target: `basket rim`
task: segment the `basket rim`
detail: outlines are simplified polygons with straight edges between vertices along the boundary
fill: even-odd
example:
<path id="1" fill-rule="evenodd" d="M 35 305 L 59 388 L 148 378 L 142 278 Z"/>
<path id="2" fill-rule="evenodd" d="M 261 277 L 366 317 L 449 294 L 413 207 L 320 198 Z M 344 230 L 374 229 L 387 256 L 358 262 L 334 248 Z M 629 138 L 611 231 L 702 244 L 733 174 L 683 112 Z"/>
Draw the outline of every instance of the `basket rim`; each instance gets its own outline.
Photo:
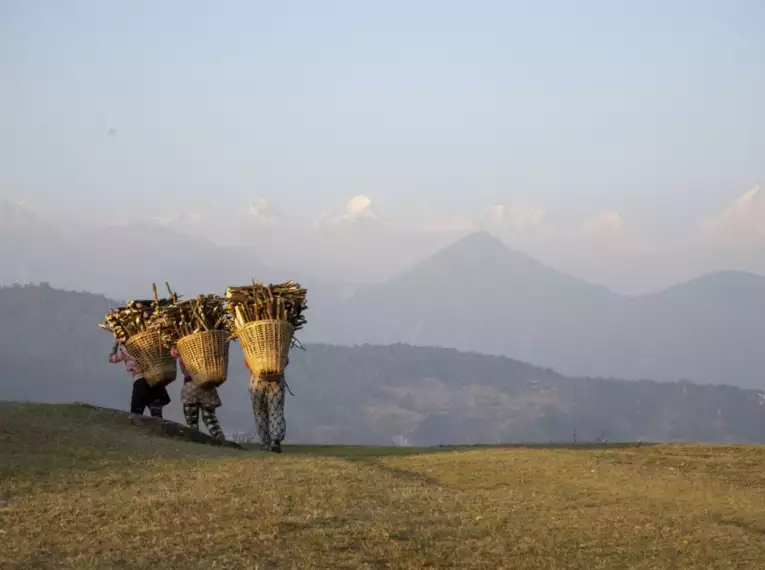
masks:
<path id="1" fill-rule="evenodd" d="M 239 327 L 237 330 L 242 330 L 246 328 L 252 328 L 257 325 L 278 324 L 282 325 L 286 325 L 293 329 L 295 328 L 294 325 L 287 320 L 279 319 L 264 319 L 262 320 L 258 320 L 250 321 Z"/>
<path id="2" fill-rule="evenodd" d="M 218 329 L 214 329 L 216 330 L 203 331 L 192 333 L 179 338 L 177 342 L 180 342 L 193 337 L 206 336 L 212 335 L 217 336 L 222 336 L 227 337 L 228 335 L 227 331 Z"/>
<path id="3" fill-rule="evenodd" d="M 159 336 L 161 339 L 161 334 L 157 331 L 149 330 L 145 330 L 141 332 L 131 336 L 123 343 L 127 346 L 130 343 L 137 340 L 150 337 L 154 337 Z"/>

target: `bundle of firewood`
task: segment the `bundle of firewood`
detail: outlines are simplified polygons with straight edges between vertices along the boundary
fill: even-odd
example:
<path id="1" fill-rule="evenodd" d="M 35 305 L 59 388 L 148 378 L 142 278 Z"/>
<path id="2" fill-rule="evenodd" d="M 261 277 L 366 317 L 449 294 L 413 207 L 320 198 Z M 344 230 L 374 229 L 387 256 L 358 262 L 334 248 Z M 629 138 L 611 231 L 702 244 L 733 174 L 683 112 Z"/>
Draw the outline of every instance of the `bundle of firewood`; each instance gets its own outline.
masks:
<path id="1" fill-rule="evenodd" d="M 259 281 L 253 281 L 251 285 L 232 287 L 228 288 L 226 294 L 226 309 L 237 329 L 251 322 L 269 320 L 288 321 L 296 331 L 301 329 L 306 322 L 303 312 L 307 309 L 307 290 L 294 281 L 290 281 L 279 284 L 264 285 Z"/>
<path id="2" fill-rule="evenodd" d="M 124 344 L 132 337 L 152 329 L 156 321 L 161 318 L 164 312 L 178 302 L 178 295 L 172 291 L 166 282 L 169 298 L 160 299 L 157 294 L 156 285 L 153 284 L 154 300 L 130 300 L 125 306 L 115 309 L 110 307 L 110 313 L 105 316 L 105 323 L 99 324 L 101 328 L 109 332 L 114 336 L 115 342 Z"/>
<path id="3" fill-rule="evenodd" d="M 176 345 L 179 339 L 197 333 L 218 330 L 231 334 L 231 319 L 224 307 L 224 298 L 214 294 L 207 294 L 172 304 L 166 307 L 157 318 L 153 319 L 149 329 L 160 333 L 164 346 L 171 347 Z"/>

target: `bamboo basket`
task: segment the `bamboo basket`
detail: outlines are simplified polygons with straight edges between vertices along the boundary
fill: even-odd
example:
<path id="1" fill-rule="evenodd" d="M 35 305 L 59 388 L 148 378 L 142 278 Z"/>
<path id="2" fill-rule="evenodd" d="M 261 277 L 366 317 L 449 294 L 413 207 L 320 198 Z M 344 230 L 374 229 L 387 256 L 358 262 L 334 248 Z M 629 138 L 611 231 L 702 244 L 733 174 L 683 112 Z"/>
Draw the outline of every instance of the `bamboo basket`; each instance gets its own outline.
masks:
<path id="1" fill-rule="evenodd" d="M 253 374 L 273 374 L 278 375 L 283 374 L 295 329 L 291 323 L 281 320 L 262 320 L 248 323 L 237 330 L 236 335 L 239 340 L 246 361 Z"/>
<path id="2" fill-rule="evenodd" d="M 159 333 L 155 332 L 145 331 L 129 338 L 125 343 L 126 352 L 137 361 L 145 379 L 149 385 L 167 385 L 176 379 L 177 373 L 177 361 L 163 345 Z"/>
<path id="3" fill-rule="evenodd" d="M 184 337 L 177 341 L 177 347 L 179 355 L 192 379 L 196 385 L 205 388 L 217 387 L 224 383 L 227 378 L 229 350 L 230 341 L 226 332 L 222 330 L 211 330 L 192 334 Z"/>

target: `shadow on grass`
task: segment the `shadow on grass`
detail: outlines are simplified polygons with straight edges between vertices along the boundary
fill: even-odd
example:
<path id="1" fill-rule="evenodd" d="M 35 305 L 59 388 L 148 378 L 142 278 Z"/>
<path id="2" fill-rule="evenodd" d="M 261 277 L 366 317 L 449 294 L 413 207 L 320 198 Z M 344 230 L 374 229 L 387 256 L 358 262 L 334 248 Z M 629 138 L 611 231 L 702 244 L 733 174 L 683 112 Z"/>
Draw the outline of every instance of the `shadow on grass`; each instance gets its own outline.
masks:
<path id="1" fill-rule="evenodd" d="M 79 402 L 64 404 L 13 402 L 0 401 L 0 436 L 6 436 L 0 439 L 19 448 L 29 447 L 35 450 L 54 448 L 64 445 L 74 445 L 99 449 L 121 442 L 128 436 L 142 434 L 153 437 L 242 450 L 241 446 L 233 442 L 219 440 L 199 431 L 172 421 Z"/>
<path id="2" fill-rule="evenodd" d="M 575 451 L 582 450 L 630 449 L 659 445 L 659 443 L 651 442 L 616 442 L 610 443 L 596 442 L 568 443 L 515 443 L 488 445 L 483 445 L 459 446 L 460 449 L 511 449 L 515 448 L 522 449 L 558 449 Z"/>
<path id="3" fill-rule="evenodd" d="M 374 446 L 340 445 L 285 444 L 283 444 L 283 454 L 285 455 L 335 458 L 351 460 L 395 456 L 405 456 L 442 451 L 448 451 L 448 449 L 428 448 L 421 447 L 417 448 Z M 260 443 L 246 443 L 241 445 L 245 450 L 254 451 L 260 451 Z"/>
<path id="4" fill-rule="evenodd" d="M 285 454 L 309 457 L 320 457 L 341 459 L 346 461 L 362 463 L 402 480 L 421 483 L 428 486 L 443 487 L 445 484 L 437 478 L 419 472 L 385 464 L 382 460 L 388 457 L 402 457 L 431 454 L 463 452 L 486 450 L 523 449 L 581 451 L 589 451 L 639 448 L 657 444 L 633 443 L 583 443 L 579 444 L 568 443 L 564 444 L 508 444 L 486 445 L 467 445 L 420 447 L 370 446 L 334 445 L 284 445 Z"/>
<path id="5" fill-rule="evenodd" d="M 156 418 L 150 416 L 140 415 L 78 402 L 73 405 L 101 414 L 103 419 L 114 422 L 117 426 L 120 422 L 124 425 L 131 424 L 151 435 L 189 441 L 196 443 L 242 450 L 244 448 L 235 442 L 217 439 L 198 430 L 192 429 L 171 420 Z"/>
<path id="6" fill-rule="evenodd" d="M 532 444 L 487 444 L 417 447 L 373 446 L 339 445 L 301 445 L 297 444 L 284 446 L 285 453 L 351 459 L 371 459 L 383 457 L 404 456 L 438 453 L 483 450 L 520 449 L 586 451 L 616 449 L 630 449 L 658 445 L 655 443 L 584 443 L 576 444 L 572 443 Z"/>

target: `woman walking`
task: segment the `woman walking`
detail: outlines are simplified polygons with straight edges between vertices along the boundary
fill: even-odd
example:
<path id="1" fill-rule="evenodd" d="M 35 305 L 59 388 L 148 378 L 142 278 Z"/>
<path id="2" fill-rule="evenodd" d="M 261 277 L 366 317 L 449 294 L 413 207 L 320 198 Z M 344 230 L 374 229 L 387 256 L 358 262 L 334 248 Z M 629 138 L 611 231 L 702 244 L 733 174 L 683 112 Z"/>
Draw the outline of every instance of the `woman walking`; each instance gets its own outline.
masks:
<path id="1" fill-rule="evenodd" d="M 142 415 L 147 406 L 152 417 L 163 418 L 162 408 L 170 403 L 171 399 L 165 387 L 160 385 L 151 386 L 145 379 L 135 359 L 129 355 L 119 343 L 115 343 L 109 357 L 109 362 L 114 364 L 124 362 L 126 370 L 134 379 L 130 408 L 131 413 Z"/>
<path id="2" fill-rule="evenodd" d="M 248 365 L 250 373 L 249 387 L 252 405 L 262 450 L 278 453 L 282 453 L 281 444 L 286 434 L 286 419 L 284 414 L 286 382 L 283 374 L 253 374 Z"/>
<path id="3" fill-rule="evenodd" d="M 170 353 L 178 359 L 180 370 L 184 377 L 184 382 L 181 394 L 181 399 L 186 423 L 189 428 L 199 430 L 199 417 L 201 412 L 202 419 L 210 435 L 216 439 L 225 440 L 225 435 L 220 426 L 215 410 L 222 405 L 216 387 L 202 388 L 194 383 L 175 347 Z"/>

